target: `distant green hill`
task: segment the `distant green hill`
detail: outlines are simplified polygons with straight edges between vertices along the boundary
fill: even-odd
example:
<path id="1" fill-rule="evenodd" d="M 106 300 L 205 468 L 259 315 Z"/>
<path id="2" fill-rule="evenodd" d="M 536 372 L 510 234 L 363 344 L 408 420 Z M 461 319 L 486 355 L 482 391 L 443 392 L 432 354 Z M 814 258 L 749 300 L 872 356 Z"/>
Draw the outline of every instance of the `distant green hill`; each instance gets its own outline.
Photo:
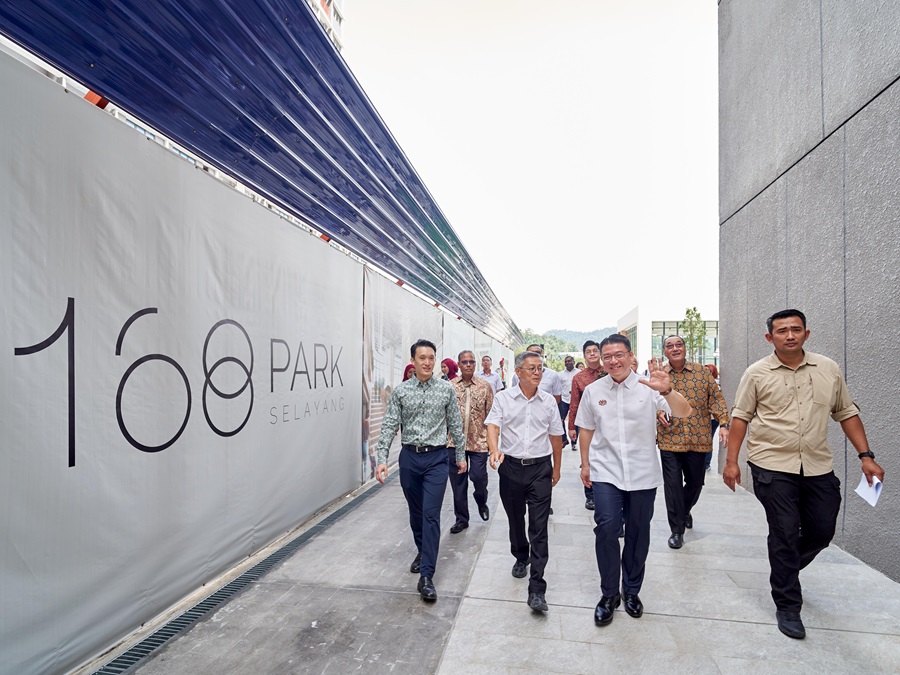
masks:
<path id="1" fill-rule="evenodd" d="M 574 344 L 575 348 L 569 351 L 580 351 L 584 342 L 588 340 L 593 340 L 599 342 L 604 338 L 614 333 L 618 332 L 616 327 L 609 327 L 590 331 L 574 331 L 563 329 L 552 329 L 547 331 L 544 335 L 554 335 L 562 341 Z"/>

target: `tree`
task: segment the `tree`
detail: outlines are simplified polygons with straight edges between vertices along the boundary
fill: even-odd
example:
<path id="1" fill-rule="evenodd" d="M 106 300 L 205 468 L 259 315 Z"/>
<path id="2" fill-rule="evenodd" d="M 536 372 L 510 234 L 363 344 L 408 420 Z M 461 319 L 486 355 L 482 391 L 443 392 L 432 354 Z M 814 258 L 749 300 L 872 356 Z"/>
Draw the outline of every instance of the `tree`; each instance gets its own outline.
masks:
<path id="1" fill-rule="evenodd" d="M 697 361 L 702 353 L 706 342 L 706 329 L 705 322 L 702 318 L 697 308 L 686 308 L 685 316 L 681 323 L 680 330 L 681 335 L 684 341 L 688 360 Z"/>
<path id="2" fill-rule="evenodd" d="M 517 354 L 523 352 L 528 345 L 533 344 L 543 345 L 544 353 L 546 357 L 546 364 L 549 368 L 560 371 L 563 367 L 563 358 L 559 354 L 578 351 L 580 348 L 572 342 L 563 340 L 552 334 L 539 334 L 530 329 L 525 329 L 522 331 L 525 341 L 513 350 Z"/>

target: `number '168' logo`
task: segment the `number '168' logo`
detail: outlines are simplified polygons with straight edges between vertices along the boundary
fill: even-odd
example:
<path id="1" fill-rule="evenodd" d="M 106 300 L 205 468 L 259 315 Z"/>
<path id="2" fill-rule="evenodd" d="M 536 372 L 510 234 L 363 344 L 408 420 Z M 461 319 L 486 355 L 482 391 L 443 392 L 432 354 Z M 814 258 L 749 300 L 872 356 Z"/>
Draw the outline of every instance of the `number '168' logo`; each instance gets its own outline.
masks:
<path id="1" fill-rule="evenodd" d="M 174 444 L 185 430 L 192 411 L 192 394 L 189 380 L 182 366 L 173 358 L 163 354 L 154 353 L 144 355 L 128 366 L 119 383 L 116 396 L 116 416 L 119 428 L 125 439 L 134 447 L 144 452 L 153 453 L 162 451 Z M 254 393 L 252 377 L 254 364 L 253 348 L 248 334 L 241 324 L 231 319 L 225 319 L 216 323 L 207 334 L 203 348 L 203 364 L 204 380 L 201 399 L 205 419 L 211 430 L 221 437 L 234 436 L 242 430 L 248 421 L 253 407 Z M 126 426 L 122 411 L 122 401 L 124 389 L 129 378 L 140 366 L 152 361 L 161 361 L 173 367 L 180 376 L 186 392 L 186 407 L 181 425 L 171 438 L 156 445 L 149 445 L 135 438 Z M 68 298 L 66 313 L 57 329 L 45 340 L 27 347 L 15 348 L 14 352 L 16 356 L 35 354 L 50 347 L 65 333 L 67 337 L 68 431 L 68 466 L 73 467 L 75 463 L 75 298 Z M 246 414 L 241 422 L 235 428 L 228 430 L 220 428 L 211 418 L 208 405 L 208 394 L 210 390 L 218 397 L 228 400 L 236 398 L 249 388 L 250 397 Z M 246 341 L 250 356 L 249 366 L 235 356 L 223 356 L 209 367 L 208 352 L 210 341 L 216 332 L 226 326 L 232 326 L 238 329 Z M 212 382 L 212 378 L 216 371 L 226 363 L 234 363 L 245 373 L 245 380 L 234 392 L 224 392 Z M 151 307 L 137 311 L 127 319 L 120 330 L 116 344 L 115 356 L 121 356 L 122 346 L 126 334 L 136 320 L 146 315 L 159 313 L 157 308 Z"/>

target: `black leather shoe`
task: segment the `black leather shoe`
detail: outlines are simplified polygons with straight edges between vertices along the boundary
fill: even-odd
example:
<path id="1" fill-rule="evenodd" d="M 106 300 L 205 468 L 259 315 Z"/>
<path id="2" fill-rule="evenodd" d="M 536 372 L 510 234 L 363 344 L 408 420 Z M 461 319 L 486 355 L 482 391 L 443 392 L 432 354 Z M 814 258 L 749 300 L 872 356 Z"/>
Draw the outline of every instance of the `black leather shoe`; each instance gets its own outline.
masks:
<path id="1" fill-rule="evenodd" d="M 548 607 L 543 593 L 534 592 L 530 592 L 528 598 L 527 604 L 533 611 L 544 612 L 548 611 Z"/>
<path id="2" fill-rule="evenodd" d="M 585 506 L 586 510 L 594 511 L 595 509 L 595 504 L 593 499 L 586 499 Z"/>
<path id="3" fill-rule="evenodd" d="M 634 594 L 624 593 L 623 595 L 625 611 L 633 618 L 641 618 L 643 611 L 643 606 L 638 595 Z"/>
<path id="4" fill-rule="evenodd" d="M 450 534 L 455 534 L 459 533 L 463 530 L 468 528 L 468 523 L 456 522 L 450 529 Z"/>
<path id="5" fill-rule="evenodd" d="M 524 578 L 527 573 L 527 564 L 517 561 L 512 568 L 512 576 L 518 578 Z"/>
<path id="6" fill-rule="evenodd" d="M 796 639 L 803 639 L 807 635 L 799 613 L 779 610 L 776 613 L 777 624 L 780 631 L 787 636 Z"/>
<path id="7" fill-rule="evenodd" d="M 578 444 L 573 442 L 572 445 L 572 449 L 573 451 L 577 451 L 578 450 L 577 445 Z"/>
<path id="8" fill-rule="evenodd" d="M 600 626 L 608 625 L 613 619 L 614 610 L 620 605 L 621 599 L 620 594 L 613 596 L 602 596 L 595 609 L 594 618 L 596 624 Z"/>
<path id="9" fill-rule="evenodd" d="M 693 528 L 693 521 L 692 516 L 689 512 L 685 518 L 685 526 L 688 530 Z"/>
<path id="10" fill-rule="evenodd" d="M 479 514 L 483 521 L 488 521 L 490 514 L 489 507 L 486 505 L 479 507 Z"/>
<path id="11" fill-rule="evenodd" d="M 683 545 L 683 535 L 681 534 L 673 533 L 668 540 L 668 546 L 673 549 L 680 549 Z"/>
<path id="12" fill-rule="evenodd" d="M 431 577 L 422 576 L 419 580 L 418 585 L 418 591 L 423 599 L 427 601 L 433 601 L 437 599 L 437 594 Z"/>
<path id="13" fill-rule="evenodd" d="M 418 574 L 420 570 L 421 557 L 421 553 L 418 553 L 412 562 L 410 566 L 410 572 L 413 573 Z"/>

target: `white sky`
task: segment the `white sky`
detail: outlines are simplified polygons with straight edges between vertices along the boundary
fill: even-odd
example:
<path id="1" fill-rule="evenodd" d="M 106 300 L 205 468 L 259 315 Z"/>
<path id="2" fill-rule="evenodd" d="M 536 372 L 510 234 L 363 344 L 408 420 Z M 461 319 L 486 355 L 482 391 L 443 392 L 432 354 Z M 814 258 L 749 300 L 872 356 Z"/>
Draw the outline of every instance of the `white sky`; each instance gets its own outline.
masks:
<path id="1" fill-rule="evenodd" d="M 405 0 L 345 0 L 344 57 L 502 303 L 521 328 L 588 330 L 612 325 L 635 305 L 666 300 L 672 311 L 655 319 L 679 319 L 687 306 L 698 306 L 705 319 L 718 318 L 717 4 L 712 0 L 571 0 L 565 3 L 534 0 Z"/>

